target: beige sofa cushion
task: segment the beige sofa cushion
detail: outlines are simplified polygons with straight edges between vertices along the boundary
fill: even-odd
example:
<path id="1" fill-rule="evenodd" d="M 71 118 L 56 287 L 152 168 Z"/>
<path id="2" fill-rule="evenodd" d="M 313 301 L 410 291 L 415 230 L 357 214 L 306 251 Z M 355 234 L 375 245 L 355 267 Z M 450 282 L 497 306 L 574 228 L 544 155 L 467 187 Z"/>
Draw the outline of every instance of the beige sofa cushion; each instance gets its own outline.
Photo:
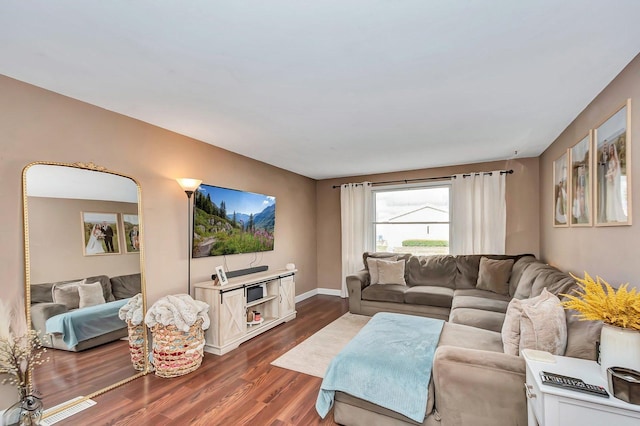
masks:
<path id="1" fill-rule="evenodd" d="M 504 299 L 502 300 L 489 298 L 470 296 L 466 296 L 456 295 L 453 300 L 452 309 L 465 308 L 479 309 L 487 311 L 506 313 L 509 301 Z"/>
<path id="2" fill-rule="evenodd" d="M 363 261 L 365 269 L 369 272 L 367 259 L 370 258 L 380 259 L 384 259 L 395 258 L 395 260 L 403 260 L 406 262 L 413 256 L 409 253 L 402 253 L 380 252 L 364 252 L 363 255 Z M 409 268 L 405 267 L 405 281 L 408 281 L 408 269 Z"/>
<path id="3" fill-rule="evenodd" d="M 485 310 L 470 308 L 458 308 L 452 310 L 449 317 L 449 322 L 458 324 L 467 325 L 482 329 L 494 331 L 500 333 L 505 318 L 505 314 L 500 312 L 485 311 Z"/>
<path id="4" fill-rule="evenodd" d="M 454 292 L 454 307 L 455 305 L 455 300 L 459 297 L 473 297 L 487 299 L 505 301 L 509 302 L 512 299 L 508 296 L 499 294 L 485 290 L 475 289 L 456 289 Z"/>
<path id="5" fill-rule="evenodd" d="M 484 329 L 470 327 L 465 325 L 448 322 L 444 324 L 438 346 L 442 346 L 447 345 L 471 349 L 485 350 L 495 352 L 503 352 L 502 338 L 500 332 L 492 331 Z"/>
<path id="6" fill-rule="evenodd" d="M 446 287 L 426 286 L 415 286 L 407 289 L 407 290 L 404 294 L 404 302 L 408 304 L 424 305 L 450 308 L 452 304 L 454 290 Z"/>
<path id="7" fill-rule="evenodd" d="M 552 267 L 539 261 L 531 263 L 524 271 L 517 285 L 516 290 L 513 297 L 519 299 L 526 299 L 530 297 L 531 293 L 531 288 L 534 281 L 542 271 L 547 270 Z"/>
<path id="8" fill-rule="evenodd" d="M 476 288 L 491 291 L 498 294 L 509 295 L 509 280 L 514 262 L 514 259 L 494 260 L 483 256 L 480 260 L 478 278 Z"/>

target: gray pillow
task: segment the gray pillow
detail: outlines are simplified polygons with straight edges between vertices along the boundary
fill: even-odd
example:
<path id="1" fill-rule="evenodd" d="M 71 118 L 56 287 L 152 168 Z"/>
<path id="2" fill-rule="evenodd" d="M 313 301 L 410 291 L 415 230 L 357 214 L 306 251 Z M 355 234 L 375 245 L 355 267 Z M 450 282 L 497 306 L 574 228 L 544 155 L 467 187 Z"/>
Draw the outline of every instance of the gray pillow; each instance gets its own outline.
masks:
<path id="1" fill-rule="evenodd" d="M 68 310 L 75 309 L 79 308 L 80 298 L 78 291 L 78 287 L 85 281 L 78 281 L 76 282 L 72 282 L 61 284 L 54 284 L 51 289 L 52 293 L 52 298 L 54 303 L 62 304 L 66 306 Z"/>
<path id="2" fill-rule="evenodd" d="M 77 287 L 79 296 L 79 308 L 97 305 L 105 303 L 102 286 L 100 282 L 95 282 L 97 283 L 83 284 Z"/>
<path id="3" fill-rule="evenodd" d="M 514 262 L 514 259 L 495 260 L 484 257 L 480 259 L 479 273 L 477 281 L 476 288 L 491 291 L 498 294 L 507 295 L 509 294 L 509 280 Z"/>

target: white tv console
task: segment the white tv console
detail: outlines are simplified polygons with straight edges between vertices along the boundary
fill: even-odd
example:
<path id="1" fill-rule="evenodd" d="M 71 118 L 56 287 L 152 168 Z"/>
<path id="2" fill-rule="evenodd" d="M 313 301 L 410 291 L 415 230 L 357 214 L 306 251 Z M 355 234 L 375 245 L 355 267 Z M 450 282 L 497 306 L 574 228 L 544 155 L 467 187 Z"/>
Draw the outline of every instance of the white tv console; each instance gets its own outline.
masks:
<path id="1" fill-rule="evenodd" d="M 209 313 L 211 324 L 209 329 L 205 331 L 205 351 L 218 355 L 226 354 L 236 348 L 242 343 L 282 323 L 289 321 L 296 318 L 295 303 L 295 282 L 294 277 L 296 270 L 276 270 L 257 273 L 238 277 L 230 278 L 228 284 L 222 286 L 212 281 L 201 282 L 194 284 L 196 300 L 204 301 L 210 306 Z M 246 293 L 248 288 L 263 285 L 266 290 L 263 298 L 248 303 Z M 247 323 L 247 314 L 249 310 L 260 312 L 262 319 L 260 323 Z"/>

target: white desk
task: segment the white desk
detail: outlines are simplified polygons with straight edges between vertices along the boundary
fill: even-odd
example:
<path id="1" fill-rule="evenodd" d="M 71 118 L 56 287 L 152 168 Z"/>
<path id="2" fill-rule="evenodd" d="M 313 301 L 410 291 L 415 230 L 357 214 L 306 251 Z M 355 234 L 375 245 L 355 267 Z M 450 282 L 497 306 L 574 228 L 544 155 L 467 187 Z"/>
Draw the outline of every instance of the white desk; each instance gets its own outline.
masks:
<path id="1" fill-rule="evenodd" d="M 612 396 L 605 398 L 584 393 L 542 384 L 539 372 L 544 371 L 582 379 L 586 383 L 602 386 L 608 390 L 606 378 L 602 376 L 600 368 L 597 362 L 559 356 L 555 357 L 557 363 L 546 363 L 528 359 L 525 354 L 526 368 L 526 381 L 528 405 L 528 426 L 640 426 L 640 405 L 629 404 Z"/>

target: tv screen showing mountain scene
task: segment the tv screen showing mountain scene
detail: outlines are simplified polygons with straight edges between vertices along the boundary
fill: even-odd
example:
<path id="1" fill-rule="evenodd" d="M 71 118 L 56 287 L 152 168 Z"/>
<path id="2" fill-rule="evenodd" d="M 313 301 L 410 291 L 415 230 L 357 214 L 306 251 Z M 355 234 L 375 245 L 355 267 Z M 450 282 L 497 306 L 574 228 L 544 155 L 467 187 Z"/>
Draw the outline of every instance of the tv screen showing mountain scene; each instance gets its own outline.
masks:
<path id="1" fill-rule="evenodd" d="M 195 192 L 194 209 L 192 258 L 267 251 L 274 250 L 274 234 L 276 203 L 275 197 L 271 196 L 202 184 Z"/>

